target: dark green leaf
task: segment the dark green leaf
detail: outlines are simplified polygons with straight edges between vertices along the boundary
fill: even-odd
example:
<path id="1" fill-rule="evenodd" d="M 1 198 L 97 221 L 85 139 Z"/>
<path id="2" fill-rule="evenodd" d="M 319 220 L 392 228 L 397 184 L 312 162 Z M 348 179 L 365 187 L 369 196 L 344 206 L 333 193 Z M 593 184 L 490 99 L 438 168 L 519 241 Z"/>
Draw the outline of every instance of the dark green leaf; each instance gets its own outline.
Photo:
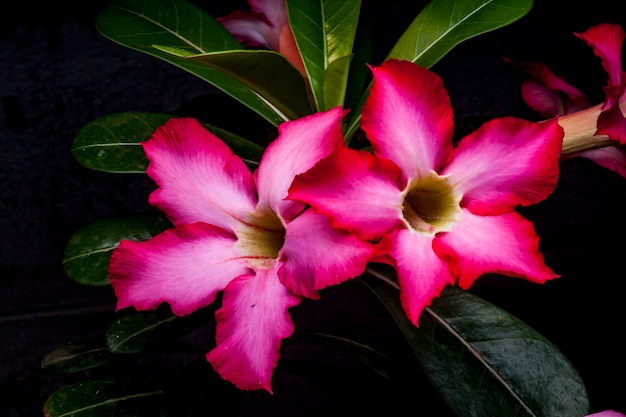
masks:
<path id="1" fill-rule="evenodd" d="M 380 279 L 367 276 L 363 280 L 381 300 L 396 320 L 426 373 L 448 404 L 460 417 L 498 416 L 557 417 L 582 416 L 588 414 L 588 400 L 586 390 L 578 373 L 566 357 L 549 341 L 515 317 L 476 296 L 456 288 L 449 287 L 422 313 L 418 329 L 408 320 L 401 306 L 397 289 Z"/>
<path id="2" fill-rule="evenodd" d="M 89 123 L 78 132 L 72 147 L 72 152 L 77 161 L 82 165 L 91 169 L 116 173 L 145 173 L 148 162 L 140 142 L 148 140 L 156 129 L 174 116 L 164 114 L 142 113 L 127 112 L 108 115 Z M 250 166 L 255 166 L 262 156 L 263 147 L 222 129 L 206 124 L 202 125 L 221 139 Z"/>
<path id="3" fill-rule="evenodd" d="M 361 4 L 360 0 L 335 1 L 331 0 L 287 0 L 287 8 L 291 27 L 307 73 L 317 108 L 321 111 L 343 104 L 348 76 L 349 64 L 357 27 Z"/>
<path id="4" fill-rule="evenodd" d="M 111 254 L 114 248 L 118 246 L 120 240 L 125 239 L 140 241 L 146 240 L 161 232 L 172 225 L 159 213 L 151 213 L 130 216 L 102 219 L 82 228 L 71 237 L 65 249 L 63 264 L 66 274 L 72 279 L 82 284 L 96 286 L 109 284 L 108 275 L 108 266 Z"/>
<path id="5" fill-rule="evenodd" d="M 155 46 L 172 54 L 210 66 L 228 75 L 257 93 L 271 104 L 287 119 L 294 119 L 312 113 L 313 109 L 309 100 L 305 80 L 297 69 L 290 64 L 283 56 L 273 51 L 259 50 L 242 50 L 190 55 L 174 49 Z"/>
<path id="6" fill-rule="evenodd" d="M 59 347 L 45 355 L 41 363 L 42 368 L 50 372 L 58 374 L 63 374 L 72 373 L 100 366 L 108 362 L 109 356 L 109 351 L 107 347 L 90 344 L 72 344 Z"/>
<path id="7" fill-rule="evenodd" d="M 45 417 L 109 417 L 113 416 L 120 417 L 138 417 L 158 415 L 158 411 L 164 391 L 151 389 L 141 384 L 112 379 L 101 379 L 77 383 L 66 386 L 55 392 L 47 399 L 43 410 Z"/>
<path id="8" fill-rule="evenodd" d="M 169 308 L 164 305 L 157 309 L 148 311 L 138 311 L 130 309 L 124 312 L 106 331 L 106 343 L 112 353 L 137 353 L 162 348 L 165 344 L 172 343 L 190 331 L 205 323 L 210 318 L 209 314 L 213 313 L 213 309 L 206 309 L 184 317 L 175 316 Z"/>
<path id="9" fill-rule="evenodd" d="M 387 58 L 395 58 L 411 61 L 428 68 L 433 65 L 455 46 L 463 41 L 476 36 L 505 26 L 514 22 L 529 12 L 533 4 L 533 0 L 432 0 L 420 13 L 390 51 Z"/>
<path id="10" fill-rule="evenodd" d="M 208 14 L 192 4 L 182 0 L 116 0 L 97 17 L 96 27 L 102 35 L 124 46 L 158 58 L 201 78 L 255 111 L 275 126 L 288 119 L 278 107 L 247 86 L 218 69 L 201 62 L 184 58 L 154 47 L 155 44 L 174 50 L 184 50 L 193 55 L 246 49 L 236 39 Z"/>

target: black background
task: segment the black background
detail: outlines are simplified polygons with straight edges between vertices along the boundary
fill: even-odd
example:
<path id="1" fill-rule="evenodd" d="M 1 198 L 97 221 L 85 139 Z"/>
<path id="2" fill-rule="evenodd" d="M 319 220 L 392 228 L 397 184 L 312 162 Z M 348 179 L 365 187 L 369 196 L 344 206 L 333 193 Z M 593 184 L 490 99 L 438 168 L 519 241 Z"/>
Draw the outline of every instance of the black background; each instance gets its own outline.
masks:
<path id="1" fill-rule="evenodd" d="M 103 217 L 145 211 L 152 184 L 143 176 L 115 175 L 91 171 L 77 165 L 70 152 L 73 138 L 83 125 L 101 116 L 122 111 L 173 112 L 193 115 L 253 139 L 265 135 L 267 126 L 241 106 L 223 97 L 206 83 L 163 62 L 116 45 L 97 34 L 93 22 L 108 1 L 72 4 L 22 0 L 0 16 L 0 231 L 0 416 L 40 416 L 45 398 L 69 381 L 41 370 L 42 356 L 60 345 L 101 335 L 113 318 L 114 298 L 109 287 L 86 287 L 68 280 L 61 265 L 65 243 L 79 228 Z M 552 340 L 577 367 L 588 389 L 592 411 L 612 408 L 626 413 L 625 385 L 623 277 L 626 180 L 585 160 L 577 159 L 563 162 L 558 187 L 548 199 L 521 212 L 535 223 L 547 264 L 563 277 L 541 286 L 501 276 L 481 277 L 472 291 L 511 312 Z M 471 130 L 487 119 L 509 115 L 539 120 L 523 103 L 518 89 L 525 75 L 502 61 L 503 55 L 517 60 L 541 60 L 599 104 L 607 78 L 591 49 L 573 35 L 601 22 L 626 23 L 626 16 L 607 0 L 572 5 L 567 1 L 539 0 L 529 14 L 508 27 L 472 39 L 461 44 L 431 69 L 442 75 L 452 101 L 460 133 Z M 402 341 L 377 301 L 360 287 L 351 283 L 325 291 L 320 302 L 302 304 L 295 325 L 329 332 L 359 332 L 403 353 Z M 249 394 L 239 415 L 328 415 L 337 410 L 355 410 L 364 393 L 348 394 L 349 388 L 329 394 L 329 388 L 290 385 L 277 378 L 274 397 L 261 393 Z M 421 1 L 363 1 L 378 18 L 374 40 L 383 54 L 423 5 Z M 418 410 L 425 404 L 440 405 L 426 386 L 422 391 L 394 392 L 375 406 L 401 398 Z M 233 9 L 240 1 L 211 2 L 214 15 Z M 303 350 L 313 361 L 326 359 L 312 348 Z M 346 381 L 347 386 L 364 388 L 355 381 Z"/>

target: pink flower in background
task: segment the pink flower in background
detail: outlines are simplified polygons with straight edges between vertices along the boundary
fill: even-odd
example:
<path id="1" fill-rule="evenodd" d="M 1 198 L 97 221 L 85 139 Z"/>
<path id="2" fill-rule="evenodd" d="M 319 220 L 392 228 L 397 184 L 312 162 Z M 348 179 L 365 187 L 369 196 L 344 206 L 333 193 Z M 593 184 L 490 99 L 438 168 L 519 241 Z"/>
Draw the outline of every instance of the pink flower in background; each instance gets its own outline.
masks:
<path id="1" fill-rule="evenodd" d="M 281 340 L 293 334 L 293 324 L 288 310 L 299 303 L 303 297 L 319 298 L 318 290 L 330 284 L 351 278 L 362 273 L 374 249 L 372 245 L 342 231 L 332 229 L 326 218 L 308 209 L 300 202 L 284 200 L 294 176 L 307 170 L 343 141 L 340 121 L 344 113 L 339 107 L 280 125 L 278 138 L 267 148 L 257 170 L 252 174 L 241 159 L 232 153 L 225 143 L 204 128 L 194 118 L 173 119 L 157 130 L 143 146 L 150 163 L 146 172 L 159 186 L 150 196 L 150 203 L 166 214 L 174 226 L 149 240 L 139 242 L 123 240 L 113 252 L 109 268 L 110 280 L 118 300 L 117 309 L 133 307 L 139 310 L 153 309 L 162 303 L 168 303 L 175 315 L 185 315 L 211 304 L 223 290 L 221 308 L 216 311 L 216 347 L 207 354 L 207 359 L 221 376 L 241 389 L 264 389 L 271 392 L 271 377 L 278 360 Z"/>
<path id="2" fill-rule="evenodd" d="M 417 325 L 420 314 L 445 287 L 458 281 L 459 286 L 467 290 L 479 276 L 488 273 L 498 273 L 525 278 L 538 284 L 557 277 L 545 264 L 538 248 L 538 238 L 531 223 L 513 210 L 519 205 L 526 206 L 543 200 L 555 189 L 558 173 L 558 163 L 563 132 L 555 119 L 544 123 L 533 123 L 509 117 L 490 121 L 453 147 L 453 115 L 448 95 L 441 80 L 435 73 L 406 61 L 390 60 L 372 69 L 374 80 L 362 113 L 362 127 L 372 145 L 374 154 L 342 146 L 307 172 L 295 178 L 288 197 L 309 203 L 315 211 L 328 216 L 333 226 L 345 229 L 363 238 L 379 242 L 379 252 L 373 260 L 388 263 L 396 268 L 402 304 L 410 320 Z"/>
<path id="3" fill-rule="evenodd" d="M 282 55 L 306 77 L 306 72 L 289 24 L 285 0 L 248 0 L 251 11 L 236 11 L 224 17 L 215 19 L 222 25 L 243 45 L 250 48 L 264 48 L 278 52 Z"/>
<path id="4" fill-rule="evenodd" d="M 585 417 L 626 417 L 626 415 L 612 410 L 607 410 L 597 413 L 591 414 Z"/>
<path id="5" fill-rule="evenodd" d="M 586 31 L 575 35 L 592 47 L 595 55 L 599 57 L 608 76 L 608 84 L 604 89 L 606 98 L 602 104 L 593 105 L 580 91 L 557 76 L 544 63 L 528 62 L 517 64 L 508 59 L 506 61 L 518 66 L 533 77 L 522 83 L 522 95 L 525 102 L 535 111 L 543 117 L 561 116 L 559 122 L 565 131 L 563 154 L 567 157 L 582 156 L 626 178 L 626 119 L 620 106 L 622 102 L 626 105 L 624 94 L 626 82 L 622 68 L 621 54 L 625 33 L 621 26 L 613 24 L 602 24 L 592 27 Z M 589 149 L 594 141 L 603 146 Z M 608 135 L 609 140 L 601 140 Z"/>

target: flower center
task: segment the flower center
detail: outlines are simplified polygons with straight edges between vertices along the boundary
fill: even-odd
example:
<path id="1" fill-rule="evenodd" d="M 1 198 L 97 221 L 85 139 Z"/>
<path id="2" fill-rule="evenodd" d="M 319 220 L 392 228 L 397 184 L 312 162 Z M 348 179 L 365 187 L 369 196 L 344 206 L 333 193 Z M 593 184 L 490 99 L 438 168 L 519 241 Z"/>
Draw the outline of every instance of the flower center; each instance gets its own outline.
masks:
<path id="1" fill-rule="evenodd" d="M 284 244 L 285 238 L 285 229 L 281 221 L 275 213 L 269 210 L 251 214 L 246 221 L 245 226 L 240 229 L 237 233 L 238 239 L 237 245 L 244 254 L 253 268 L 272 268 Z"/>
<path id="2" fill-rule="evenodd" d="M 462 196 L 456 194 L 454 190 L 447 180 L 447 177 L 441 176 L 432 171 L 428 176 L 415 182 L 410 182 L 406 190 L 403 208 L 403 215 L 405 219 L 412 228 L 418 231 L 433 234 L 443 231 L 448 231 L 460 214 L 461 210 L 459 204 Z"/>

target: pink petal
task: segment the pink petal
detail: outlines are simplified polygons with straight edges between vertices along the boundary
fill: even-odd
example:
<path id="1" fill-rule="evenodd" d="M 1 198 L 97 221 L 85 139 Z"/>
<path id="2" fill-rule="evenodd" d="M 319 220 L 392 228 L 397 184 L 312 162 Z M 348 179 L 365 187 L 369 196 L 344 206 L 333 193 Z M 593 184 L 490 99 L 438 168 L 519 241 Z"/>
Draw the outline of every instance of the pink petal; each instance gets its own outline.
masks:
<path id="1" fill-rule="evenodd" d="M 604 411 L 588 415 L 588 416 L 585 417 L 626 417 L 626 415 L 612 410 L 607 410 L 605 411 Z"/>
<path id="2" fill-rule="evenodd" d="M 211 224 L 231 230 L 236 227 L 242 214 L 253 210 L 256 203 L 255 193 L 251 173 L 240 158 L 233 153 L 220 139 L 201 126 L 197 120 L 188 118 L 170 120 L 156 131 L 150 139 L 142 144 L 150 162 L 147 170 L 148 174 L 160 187 L 150 195 L 150 203 L 166 213 L 175 224 L 193 223 L 200 221 L 210 221 Z"/>
<path id="3" fill-rule="evenodd" d="M 219 23 L 239 41 L 244 46 L 250 48 L 264 48 L 276 51 L 279 44 L 280 29 L 273 27 L 265 20 L 263 16 L 256 13 L 252 13 L 237 11 L 226 16 L 215 19 Z"/>
<path id="4" fill-rule="evenodd" d="M 541 116 L 550 118 L 559 115 L 565 114 L 565 104 L 560 91 L 551 89 L 532 78 L 523 82 L 521 88 L 522 97 L 527 105 Z"/>
<path id="5" fill-rule="evenodd" d="M 582 153 L 578 156 L 584 157 L 607 169 L 615 172 L 626 179 L 626 149 L 621 146 L 608 146 L 606 147 L 598 148 L 589 150 Z"/>
<path id="6" fill-rule="evenodd" d="M 274 27 L 283 26 L 288 24 L 288 17 L 286 5 L 286 0 L 247 0 L 253 12 L 262 13 Z"/>
<path id="7" fill-rule="evenodd" d="M 601 113 L 598 118 L 596 135 L 607 135 L 611 139 L 623 145 L 626 144 L 626 119 L 620 107 L 619 103 L 617 103 Z"/>
<path id="8" fill-rule="evenodd" d="M 238 255 L 233 248 L 235 237 L 223 230 L 204 223 L 188 224 L 169 229 L 147 241 L 138 242 L 123 240 L 113 252 L 109 266 L 110 281 L 117 298 L 117 310 L 132 306 L 140 310 L 154 309 L 163 302 L 169 303 L 175 315 L 186 315 L 213 302 L 218 292 L 224 289 L 228 282 L 238 276 L 249 272 L 244 263 L 238 260 Z"/>
<path id="9" fill-rule="evenodd" d="M 604 105 L 603 110 L 614 106 L 623 94 L 625 86 L 623 80 L 623 74 L 621 56 L 622 47 L 626 34 L 620 25 L 615 24 L 603 23 L 592 27 L 580 34 L 574 34 L 593 48 L 594 54 L 601 58 L 603 67 L 609 76 L 609 81 L 606 90 L 607 96 Z"/>
<path id="10" fill-rule="evenodd" d="M 454 127 L 449 97 L 439 76 L 410 62 L 391 59 L 372 69 L 374 80 L 367 100 L 363 108 L 361 125 L 371 143 L 375 154 L 393 161 L 400 167 L 404 174 L 404 179 L 417 178 L 427 175 L 431 170 L 437 170 L 446 163 L 451 152 Z"/>
<path id="11" fill-rule="evenodd" d="M 410 321 L 417 326 L 419 318 L 424 308 L 430 305 L 433 299 L 439 296 L 446 285 L 454 283 L 454 279 L 447 265 L 433 251 L 432 246 L 433 236 L 414 232 L 406 229 L 397 229 L 384 237 L 381 243 L 383 247 L 382 251 L 390 254 L 397 272 L 400 289 L 400 297 L 402 305 Z"/>
<path id="12" fill-rule="evenodd" d="M 355 233 L 362 238 L 370 240 L 378 238 L 393 228 L 404 224 L 402 209 L 403 202 L 401 173 L 398 167 L 390 161 L 376 157 L 365 151 L 357 151 L 341 145 L 327 158 L 321 161 L 309 171 L 296 177 L 289 191 L 289 198 L 303 201 L 311 205 L 315 211 L 327 216 L 333 226 Z"/>
<path id="13" fill-rule="evenodd" d="M 272 373 L 278 362 L 282 339 L 289 337 L 293 332 L 294 327 L 288 309 L 298 304 L 301 299 L 290 292 L 279 282 L 275 269 L 257 271 L 256 276 L 250 275 L 241 276 L 230 283 L 224 291 L 221 308 L 216 311 L 216 336 L 217 346 L 205 356 L 222 378 L 235 384 L 239 389 L 248 390 L 264 389 L 272 393 L 271 385 Z"/>
<path id="14" fill-rule="evenodd" d="M 532 282 L 539 283 L 558 277 L 545 264 L 538 248 L 539 239 L 535 232 L 532 224 L 516 212 L 512 212 L 497 216 L 479 216 L 471 214 L 468 210 L 463 210 L 463 214 L 450 232 L 439 234 L 433 241 L 433 249 L 449 266 L 452 272 L 458 279 L 459 286 L 464 289 L 468 289 L 479 276 L 489 273 L 496 273 L 524 278 Z"/>
<path id="15" fill-rule="evenodd" d="M 341 128 L 341 119 L 345 113 L 339 106 L 326 112 L 321 112 L 295 120 L 282 123 L 279 127 L 279 137 L 268 146 L 255 173 L 255 178 L 259 195 L 259 206 L 266 206 L 287 221 L 291 220 L 303 208 L 303 204 L 293 201 L 285 201 L 290 186 L 295 176 L 304 172 L 311 168 L 321 159 L 329 155 L 337 145 L 343 143 L 344 138 Z"/>
<path id="16" fill-rule="evenodd" d="M 449 181 L 457 191 L 464 194 L 461 205 L 476 214 L 500 214 L 511 210 L 520 204 L 525 206 L 536 203 L 546 198 L 555 188 L 559 171 L 558 163 L 562 146 L 563 130 L 554 119 L 539 123 L 533 123 L 510 117 L 490 120 L 474 132 L 460 141 L 450 165 L 443 170 L 442 174 L 450 176 Z"/>
<path id="17" fill-rule="evenodd" d="M 282 283 L 295 293 L 311 298 L 319 298 L 317 290 L 340 283 L 363 273 L 365 267 L 374 251 L 374 246 L 347 232 L 331 228 L 327 218 L 315 213 L 311 210 L 307 210 L 287 225 L 285 243 L 281 252 L 281 257 L 283 264 L 278 273 Z"/>

